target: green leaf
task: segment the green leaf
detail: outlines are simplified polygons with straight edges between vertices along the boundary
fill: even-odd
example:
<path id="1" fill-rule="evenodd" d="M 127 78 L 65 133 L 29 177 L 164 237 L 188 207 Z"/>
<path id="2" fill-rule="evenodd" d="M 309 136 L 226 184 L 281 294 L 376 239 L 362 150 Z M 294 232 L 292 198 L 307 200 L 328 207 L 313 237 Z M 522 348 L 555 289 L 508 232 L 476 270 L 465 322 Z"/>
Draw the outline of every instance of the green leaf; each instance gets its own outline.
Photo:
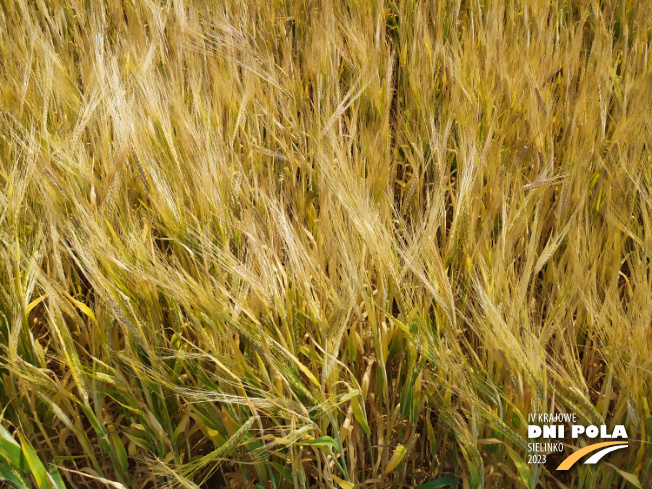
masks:
<path id="1" fill-rule="evenodd" d="M 339 452 L 340 450 L 339 446 L 333 438 L 329 436 L 323 436 L 312 440 L 299 442 L 303 445 L 316 446 L 330 446 L 334 448 Z"/>
<path id="2" fill-rule="evenodd" d="M 625 479 L 637 488 L 640 489 L 642 488 L 641 484 L 637 476 L 634 474 L 627 472 L 623 471 L 619 469 L 613 465 L 607 462 L 605 462 L 605 464 L 611 467 L 615 470 Z"/>
<path id="3" fill-rule="evenodd" d="M 458 482 L 456 478 L 452 476 L 448 476 L 444 477 L 441 477 L 437 479 L 427 482 L 416 487 L 416 489 L 434 489 L 446 487 L 448 486 L 453 487 L 457 487 Z"/>
<path id="4" fill-rule="evenodd" d="M 44 466 L 33 447 L 25 437 L 19 432 L 17 432 L 22 448 L 23 454 L 24 454 L 30 469 L 39 489 L 51 489 L 48 480 L 48 475 Z"/>
<path id="5" fill-rule="evenodd" d="M 58 470 L 57 466 L 50 462 L 49 467 L 49 475 L 50 481 L 56 489 L 67 489 L 61 475 Z"/>
<path id="6" fill-rule="evenodd" d="M 127 453 L 118 433 L 112 432 L 110 436 L 111 441 L 121 469 L 125 474 L 128 470 L 129 466 Z"/>
<path id="7" fill-rule="evenodd" d="M 26 461 L 22 455 L 22 451 L 19 444 L 14 439 L 6 428 L 0 425 L 0 456 L 6 460 L 11 465 L 23 471 L 27 470 Z"/>
<path id="8" fill-rule="evenodd" d="M 271 466 L 283 477 L 287 480 L 291 482 L 292 482 L 292 472 L 289 468 L 285 467 L 280 464 L 275 462 L 271 462 Z"/>
<path id="9" fill-rule="evenodd" d="M 522 457 L 515 452 L 512 448 L 505 444 L 507 450 L 510 457 L 514 463 L 524 484 L 528 487 L 531 487 L 531 481 L 532 475 L 530 467 L 526 464 Z"/>
<path id="10" fill-rule="evenodd" d="M 4 481 L 8 482 L 11 487 L 15 489 L 31 489 L 29 484 L 21 475 L 14 472 L 0 462 L 0 482 Z"/>
<path id="11" fill-rule="evenodd" d="M 94 467 L 99 468 L 99 464 L 95 456 L 93 447 L 84 430 L 79 429 L 74 425 L 70 419 L 57 404 L 45 395 L 39 394 L 39 398 L 51 408 L 54 413 L 77 438 L 81 445 L 86 455 L 91 461 Z M 57 459 L 63 460 L 62 456 Z"/>

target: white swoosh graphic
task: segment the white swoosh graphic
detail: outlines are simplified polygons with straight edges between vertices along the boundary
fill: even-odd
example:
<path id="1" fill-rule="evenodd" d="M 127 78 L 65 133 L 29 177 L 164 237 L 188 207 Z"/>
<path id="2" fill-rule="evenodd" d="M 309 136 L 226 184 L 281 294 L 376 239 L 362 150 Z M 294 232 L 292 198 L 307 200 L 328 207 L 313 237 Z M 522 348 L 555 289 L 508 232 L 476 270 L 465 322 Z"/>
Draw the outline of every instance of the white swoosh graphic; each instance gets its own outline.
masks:
<path id="1" fill-rule="evenodd" d="M 613 451 L 623 448 L 627 447 L 629 445 L 617 445 L 615 446 L 611 446 L 598 451 L 588 459 L 586 460 L 585 464 L 594 464 L 598 462 L 602 457 Z"/>

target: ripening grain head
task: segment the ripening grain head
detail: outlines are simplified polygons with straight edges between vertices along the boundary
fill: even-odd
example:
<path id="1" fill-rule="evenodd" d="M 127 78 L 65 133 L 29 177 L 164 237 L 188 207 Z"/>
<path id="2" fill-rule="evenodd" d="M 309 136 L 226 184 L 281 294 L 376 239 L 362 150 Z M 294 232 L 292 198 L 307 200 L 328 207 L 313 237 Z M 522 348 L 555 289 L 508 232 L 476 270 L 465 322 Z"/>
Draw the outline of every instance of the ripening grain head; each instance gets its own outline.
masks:
<path id="1" fill-rule="evenodd" d="M 0 6 L 0 433 L 8 448 L 0 449 L 0 477 L 17 487 L 47 487 L 47 471 L 57 487 L 214 487 L 353 487 L 356 483 L 392 487 L 454 480 L 467 487 L 580 487 L 607 488 L 622 477 L 608 466 L 578 469 L 566 479 L 550 465 L 524 468 L 528 413 L 575 412 L 589 423 L 627 426 L 632 450 L 615 453 L 609 462 L 647 487 L 651 482 L 650 439 L 652 244 L 652 87 L 650 2 L 374 2 L 160 1 L 110 1 L 103 4 L 4 2 Z M 20 463 L 20 450 L 35 463 Z"/>

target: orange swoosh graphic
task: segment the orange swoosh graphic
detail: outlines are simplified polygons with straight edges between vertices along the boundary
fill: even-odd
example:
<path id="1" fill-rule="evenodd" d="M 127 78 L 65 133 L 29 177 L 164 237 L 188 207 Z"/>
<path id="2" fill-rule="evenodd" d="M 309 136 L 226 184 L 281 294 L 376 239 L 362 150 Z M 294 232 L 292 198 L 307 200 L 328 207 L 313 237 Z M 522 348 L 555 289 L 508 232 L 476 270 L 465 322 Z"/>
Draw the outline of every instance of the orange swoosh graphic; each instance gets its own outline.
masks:
<path id="1" fill-rule="evenodd" d="M 556 470 L 567 470 L 576 462 L 585 455 L 605 447 L 616 445 L 628 445 L 627 442 L 620 441 L 618 442 L 606 442 L 594 444 L 590 445 L 579 450 L 575 452 L 568 457 L 558 466 Z"/>

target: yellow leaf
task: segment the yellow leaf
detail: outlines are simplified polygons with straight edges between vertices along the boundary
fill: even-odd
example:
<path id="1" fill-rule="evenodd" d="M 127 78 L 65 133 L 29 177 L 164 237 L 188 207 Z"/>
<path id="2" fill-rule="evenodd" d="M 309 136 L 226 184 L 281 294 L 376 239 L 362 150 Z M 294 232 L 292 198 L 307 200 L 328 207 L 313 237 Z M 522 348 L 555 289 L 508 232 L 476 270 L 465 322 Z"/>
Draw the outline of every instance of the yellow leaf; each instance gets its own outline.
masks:
<path id="1" fill-rule="evenodd" d="M 642 487 L 640 482 L 637 476 L 636 475 L 619 469 L 613 465 L 607 462 L 605 462 L 605 464 L 611 467 L 615 470 L 624 478 L 633 485 L 639 489 Z"/>
<path id="2" fill-rule="evenodd" d="M 96 321 L 96 318 L 92 310 L 85 304 L 75 299 L 71 296 L 65 292 L 64 291 L 65 296 L 82 312 L 92 319 L 94 321 Z"/>
<path id="3" fill-rule="evenodd" d="M 316 387 L 321 387 L 319 382 L 309 369 L 304 365 L 297 360 L 296 363 L 301 370 Z"/>
<path id="4" fill-rule="evenodd" d="M 359 399 L 356 397 L 352 399 L 352 405 L 353 413 L 356 419 L 360 425 L 365 434 L 370 435 L 370 429 L 366 419 L 366 417 Z"/>
<path id="5" fill-rule="evenodd" d="M 396 448 L 384 472 L 386 474 L 388 474 L 396 468 L 403 459 L 405 455 L 407 450 L 403 445 L 399 444 Z"/>
<path id="6" fill-rule="evenodd" d="M 44 294 L 44 295 L 34 300 L 27 305 L 26 310 L 26 315 L 30 315 L 28 314 L 41 302 L 48 297 L 48 294 Z"/>
<path id="7" fill-rule="evenodd" d="M 332 474 L 331 475 L 334 481 L 338 483 L 343 489 L 353 489 L 355 486 L 355 484 L 343 480 L 336 476 Z"/>

